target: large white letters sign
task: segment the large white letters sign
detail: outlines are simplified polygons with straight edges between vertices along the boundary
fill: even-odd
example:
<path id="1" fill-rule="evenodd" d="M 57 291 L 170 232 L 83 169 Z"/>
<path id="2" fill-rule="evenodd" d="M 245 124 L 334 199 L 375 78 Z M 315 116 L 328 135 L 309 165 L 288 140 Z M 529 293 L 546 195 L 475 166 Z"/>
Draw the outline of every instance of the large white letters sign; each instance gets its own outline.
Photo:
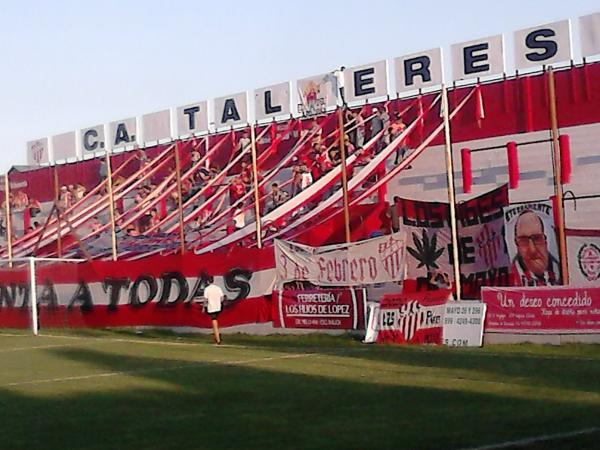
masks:
<path id="1" fill-rule="evenodd" d="M 572 59 L 571 41 L 570 20 L 564 20 L 557 22 L 521 30 L 514 32 L 514 43 L 515 65 L 515 69 L 524 69 L 531 68 L 567 61 Z"/>
<path id="2" fill-rule="evenodd" d="M 396 78 L 396 92 L 400 93 L 443 84 L 442 48 L 437 48 L 430 50 L 421 52 L 397 58 L 394 59 Z"/>

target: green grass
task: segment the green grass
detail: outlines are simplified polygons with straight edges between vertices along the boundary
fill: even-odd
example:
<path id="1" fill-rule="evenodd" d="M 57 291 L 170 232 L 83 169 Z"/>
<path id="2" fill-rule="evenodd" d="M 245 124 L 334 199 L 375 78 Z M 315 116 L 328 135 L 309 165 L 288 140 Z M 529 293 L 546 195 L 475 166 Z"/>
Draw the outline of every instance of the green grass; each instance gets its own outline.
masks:
<path id="1" fill-rule="evenodd" d="M 21 332 L 0 331 L 0 450 L 141 449 L 463 449 L 550 434 L 600 427 L 600 345 L 534 346 L 489 346 L 482 349 L 455 349 L 415 346 L 364 346 L 347 336 L 267 336 L 225 335 L 225 346 L 213 346 L 208 336 L 178 336 L 164 332 L 94 331 L 34 337 Z M 511 447 L 515 449 L 598 449 L 600 430 L 589 434 Z"/>

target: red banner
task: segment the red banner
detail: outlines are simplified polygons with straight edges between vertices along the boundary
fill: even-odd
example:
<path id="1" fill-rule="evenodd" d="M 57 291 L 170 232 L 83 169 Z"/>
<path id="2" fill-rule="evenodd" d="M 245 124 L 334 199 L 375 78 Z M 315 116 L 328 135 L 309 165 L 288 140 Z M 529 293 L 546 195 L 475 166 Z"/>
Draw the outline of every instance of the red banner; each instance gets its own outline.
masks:
<path id="1" fill-rule="evenodd" d="M 228 253 L 212 254 L 200 256 L 189 254 L 183 256 L 151 257 L 140 261 L 72 263 L 50 263 L 36 262 L 36 293 L 41 327 L 106 327 L 147 325 L 211 327 L 210 318 L 203 310 L 203 291 L 208 282 L 208 276 L 212 275 L 226 295 L 223 312 L 219 318 L 222 327 L 271 321 L 271 295 L 275 277 L 273 250 L 236 248 Z M 0 327 L 30 327 L 29 298 L 30 274 L 27 267 L 0 271 Z"/>
<path id="2" fill-rule="evenodd" d="M 345 330 L 364 328 L 364 293 L 362 289 L 323 289 L 321 290 L 283 290 L 277 295 L 278 301 L 273 301 L 273 326 L 278 328 L 338 329 Z"/>
<path id="3" fill-rule="evenodd" d="M 561 332 L 570 333 L 600 333 L 600 287 L 536 287 L 534 288 L 482 288 L 482 299 L 487 305 L 487 313 L 485 325 L 485 332 L 506 333 L 557 333 Z"/>
<path id="4" fill-rule="evenodd" d="M 385 295 L 380 303 L 377 342 L 380 343 L 391 343 L 442 344 L 442 319 L 444 306 L 451 294 L 449 290 L 440 290 L 420 293 L 405 293 L 397 295 Z"/>

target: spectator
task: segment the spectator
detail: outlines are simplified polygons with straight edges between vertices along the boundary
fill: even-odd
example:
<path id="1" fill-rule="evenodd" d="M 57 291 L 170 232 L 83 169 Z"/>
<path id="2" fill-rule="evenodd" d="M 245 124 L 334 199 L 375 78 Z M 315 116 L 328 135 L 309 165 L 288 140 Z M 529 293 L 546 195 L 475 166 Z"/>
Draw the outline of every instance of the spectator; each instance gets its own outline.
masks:
<path id="1" fill-rule="evenodd" d="M 233 221 L 235 230 L 243 229 L 246 223 L 246 213 L 244 208 L 243 203 L 239 202 L 236 206 L 236 207 L 233 214 Z"/>
<path id="2" fill-rule="evenodd" d="M 271 186 L 271 192 L 269 195 L 270 198 L 267 207 L 267 213 L 275 209 L 287 201 L 289 197 L 286 191 L 285 191 L 279 187 L 278 183 L 273 183 Z"/>
<path id="3" fill-rule="evenodd" d="M 247 131 L 244 131 L 241 138 L 240 139 L 236 148 L 236 152 L 242 152 L 246 150 L 251 144 L 251 140 Z"/>

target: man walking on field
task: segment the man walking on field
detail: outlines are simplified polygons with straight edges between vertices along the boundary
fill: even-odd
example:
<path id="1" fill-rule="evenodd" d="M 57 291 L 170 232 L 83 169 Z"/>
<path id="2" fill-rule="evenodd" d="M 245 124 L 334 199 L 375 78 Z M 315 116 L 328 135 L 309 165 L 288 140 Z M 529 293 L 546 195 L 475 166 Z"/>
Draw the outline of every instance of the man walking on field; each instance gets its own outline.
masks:
<path id="1" fill-rule="evenodd" d="M 204 296 L 206 299 L 206 310 L 211 318 L 214 337 L 215 342 L 217 345 L 221 344 L 220 332 L 218 322 L 218 317 L 222 308 L 222 303 L 225 298 L 224 292 L 219 286 L 214 283 L 214 278 L 211 274 L 207 280 L 209 284 L 204 290 Z"/>

